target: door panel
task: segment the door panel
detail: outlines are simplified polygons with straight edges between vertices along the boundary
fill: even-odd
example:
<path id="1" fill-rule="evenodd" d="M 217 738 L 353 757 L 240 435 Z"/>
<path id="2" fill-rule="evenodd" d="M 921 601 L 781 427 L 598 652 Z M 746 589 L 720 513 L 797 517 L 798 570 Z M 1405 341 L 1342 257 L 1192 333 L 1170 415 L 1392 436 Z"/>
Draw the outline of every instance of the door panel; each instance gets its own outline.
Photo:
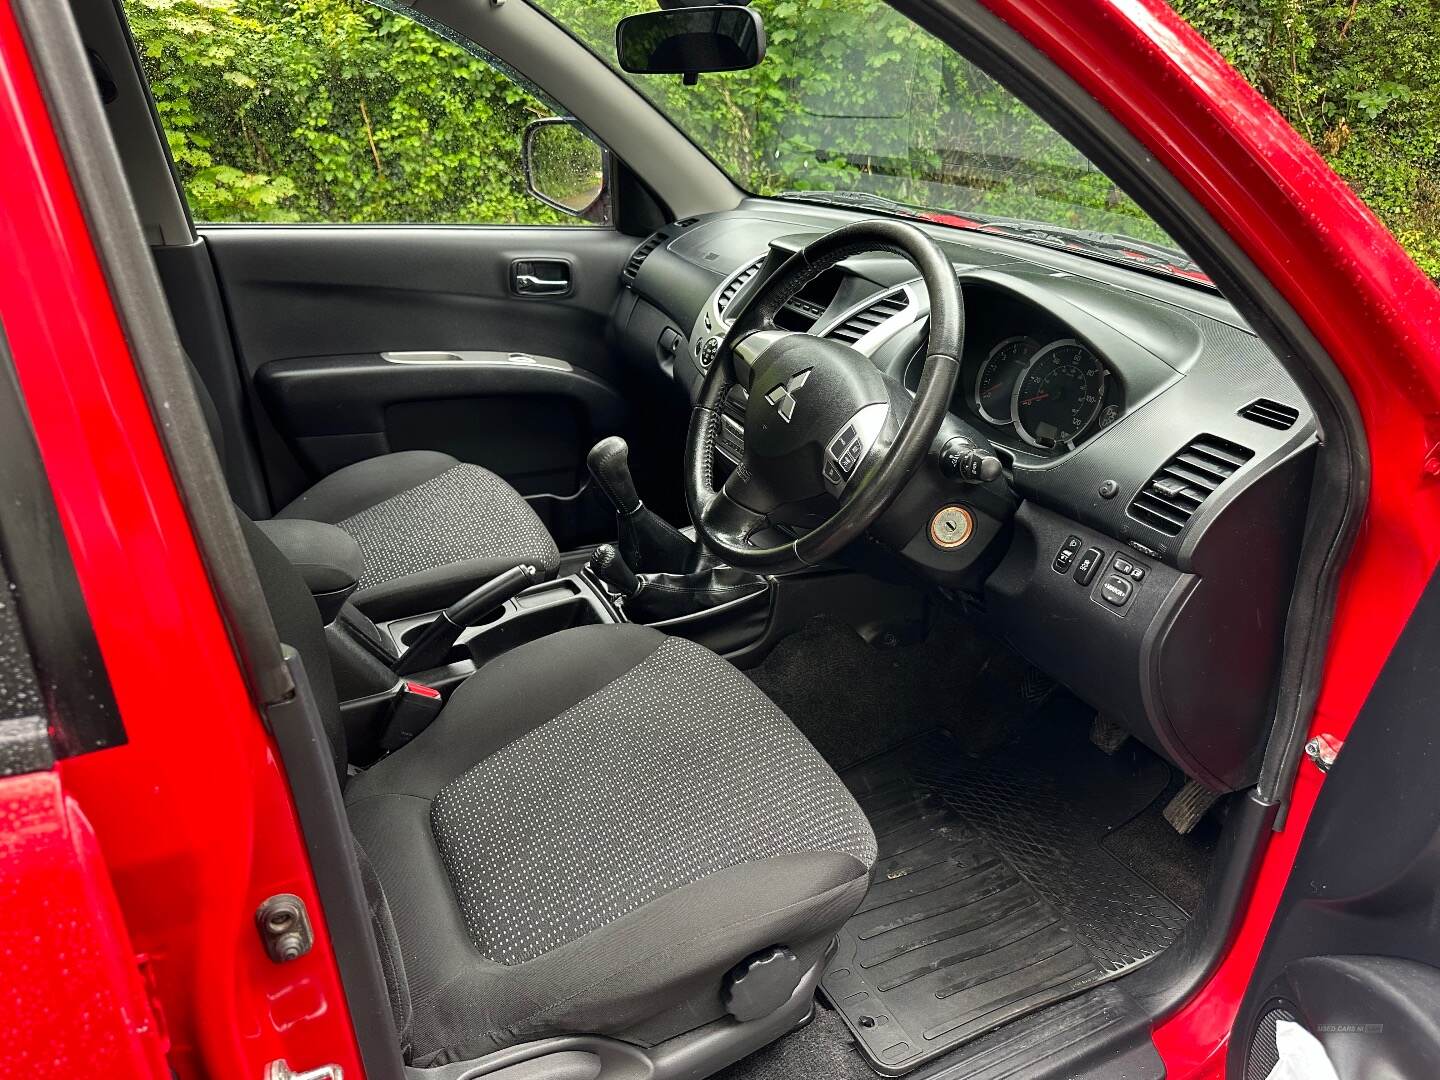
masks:
<path id="1" fill-rule="evenodd" d="M 258 391 L 262 424 L 272 425 L 280 440 L 262 440 L 274 503 L 283 504 L 320 476 L 354 460 L 399 449 L 440 449 L 498 472 L 525 494 L 573 494 L 584 481 L 583 454 L 597 438 L 621 430 L 625 413 L 620 363 L 606 339 L 609 315 L 620 288 L 619 272 L 635 241 L 610 229 L 523 227 L 212 226 L 202 230 L 230 319 L 240 372 Z M 556 501 L 539 498 L 531 502 L 568 545 L 600 522 Z M 538 267 L 546 279 L 567 268 L 569 292 L 524 295 L 524 283 Z"/>
<path id="2" fill-rule="evenodd" d="M 573 490 L 576 464 L 592 445 L 575 436 L 619 429 L 625 412 L 623 399 L 611 384 L 558 358 L 513 352 L 454 352 L 429 350 L 276 360 L 261 366 L 255 378 L 270 415 L 280 418 L 303 462 L 320 475 L 362 458 L 394 450 L 434 449 L 479 463 L 506 477 L 524 494 Z"/>
<path id="3" fill-rule="evenodd" d="M 1436 784 L 1435 765 L 1440 759 L 1440 649 L 1440 580 L 1432 578 L 1325 780 L 1235 1026 L 1230 1047 L 1229 1076 L 1263 1079 L 1274 1054 L 1274 1020 L 1289 1015 L 1307 1026 L 1326 1048 L 1342 1080 L 1440 1075 L 1440 867 L 1440 784 Z"/>

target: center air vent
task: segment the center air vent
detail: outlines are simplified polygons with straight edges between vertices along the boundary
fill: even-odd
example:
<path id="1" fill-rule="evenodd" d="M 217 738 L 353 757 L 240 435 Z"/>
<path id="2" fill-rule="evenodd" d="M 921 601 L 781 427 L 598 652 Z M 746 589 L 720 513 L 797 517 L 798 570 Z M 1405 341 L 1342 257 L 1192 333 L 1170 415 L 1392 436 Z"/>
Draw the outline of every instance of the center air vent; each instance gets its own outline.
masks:
<path id="1" fill-rule="evenodd" d="M 1261 398 L 1239 410 L 1239 415 L 1253 422 L 1282 431 L 1291 429 L 1299 418 L 1299 411 L 1293 407 L 1270 399 Z"/>
<path id="2" fill-rule="evenodd" d="M 664 239 L 664 233 L 655 233 L 640 244 L 633 252 L 629 258 L 622 272 L 623 276 L 629 280 L 635 279 L 641 266 L 647 257 Z"/>
<path id="3" fill-rule="evenodd" d="M 717 298 L 716 303 L 717 309 L 722 316 L 731 303 L 746 285 L 752 280 L 762 267 L 764 260 L 763 255 L 744 268 L 731 279 L 723 288 Z"/>
<path id="4" fill-rule="evenodd" d="M 824 335 L 828 338 L 839 340 L 852 345 L 887 321 L 903 312 L 909 305 L 908 295 L 902 290 L 897 290 L 878 299 L 852 314 Z"/>
<path id="5" fill-rule="evenodd" d="M 1254 455 L 1247 447 L 1210 435 L 1201 435 L 1165 463 L 1132 500 L 1128 511 L 1132 516 L 1165 535 L 1178 535 L 1209 496 Z"/>

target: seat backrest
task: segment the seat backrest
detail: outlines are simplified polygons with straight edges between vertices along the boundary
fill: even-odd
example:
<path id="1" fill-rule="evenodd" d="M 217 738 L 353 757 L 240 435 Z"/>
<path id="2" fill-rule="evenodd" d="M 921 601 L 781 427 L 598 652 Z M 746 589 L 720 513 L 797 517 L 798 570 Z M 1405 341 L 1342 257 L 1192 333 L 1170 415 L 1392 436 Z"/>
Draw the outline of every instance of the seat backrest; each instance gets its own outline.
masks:
<path id="1" fill-rule="evenodd" d="M 344 784 L 348 759 L 341 715 L 321 617 L 310 591 L 296 568 L 249 518 L 237 511 L 242 531 L 280 639 L 299 653 L 325 728 L 340 780 Z"/>

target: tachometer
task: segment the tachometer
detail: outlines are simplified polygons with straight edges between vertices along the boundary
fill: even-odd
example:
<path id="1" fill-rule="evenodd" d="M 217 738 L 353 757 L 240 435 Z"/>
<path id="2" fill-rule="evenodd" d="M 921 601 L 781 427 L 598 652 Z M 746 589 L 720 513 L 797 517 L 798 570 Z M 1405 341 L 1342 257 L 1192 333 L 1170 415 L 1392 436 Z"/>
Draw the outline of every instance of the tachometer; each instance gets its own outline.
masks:
<path id="1" fill-rule="evenodd" d="M 1038 342 L 1026 336 L 1014 336 L 1001 341 L 990 352 L 979 371 L 974 393 L 974 402 L 981 417 L 996 425 L 1009 425 L 1013 420 L 1013 395 L 1016 384 L 1039 347 Z"/>
<path id="2" fill-rule="evenodd" d="M 1107 370 L 1098 358 L 1076 339 L 1065 339 L 1049 344 L 1039 351 L 1015 386 L 1012 401 L 1012 411 L 1017 432 L 1031 445 L 1047 449 L 1071 443 L 1091 424 L 1103 403 Z"/>

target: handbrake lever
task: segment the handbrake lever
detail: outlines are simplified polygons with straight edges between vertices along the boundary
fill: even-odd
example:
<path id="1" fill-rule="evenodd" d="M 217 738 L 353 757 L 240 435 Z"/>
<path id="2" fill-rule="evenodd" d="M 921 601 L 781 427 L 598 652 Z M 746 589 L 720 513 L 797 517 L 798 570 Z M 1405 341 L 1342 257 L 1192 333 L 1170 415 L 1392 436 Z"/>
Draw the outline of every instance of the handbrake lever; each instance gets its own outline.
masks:
<path id="1" fill-rule="evenodd" d="M 419 636 L 391 666 L 396 675 L 404 676 L 443 665 L 448 653 L 464 630 L 482 621 L 485 616 L 540 580 L 540 574 L 534 566 L 523 564 L 514 567 L 475 589 L 440 612 Z"/>

